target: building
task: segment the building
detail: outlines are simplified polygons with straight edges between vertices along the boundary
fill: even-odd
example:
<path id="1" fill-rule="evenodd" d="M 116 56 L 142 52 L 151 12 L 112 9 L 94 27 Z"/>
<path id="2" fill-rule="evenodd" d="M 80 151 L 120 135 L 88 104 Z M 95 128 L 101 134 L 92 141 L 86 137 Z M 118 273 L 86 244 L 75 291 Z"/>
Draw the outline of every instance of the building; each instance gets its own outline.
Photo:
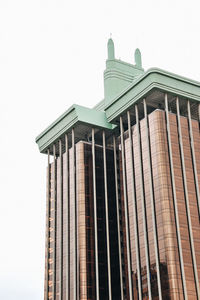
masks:
<path id="1" fill-rule="evenodd" d="M 108 57 L 104 74 L 104 99 L 92 109 L 73 104 L 67 111 L 36 138 L 40 152 L 48 155 L 47 174 L 47 208 L 45 284 L 45 299 L 61 300 L 148 299 L 200 299 L 200 220 L 200 140 L 199 131 L 200 109 L 200 83 L 159 69 L 151 69 L 145 72 L 142 66 L 140 50 L 135 50 L 135 65 L 115 59 L 113 40 L 108 40 Z"/>

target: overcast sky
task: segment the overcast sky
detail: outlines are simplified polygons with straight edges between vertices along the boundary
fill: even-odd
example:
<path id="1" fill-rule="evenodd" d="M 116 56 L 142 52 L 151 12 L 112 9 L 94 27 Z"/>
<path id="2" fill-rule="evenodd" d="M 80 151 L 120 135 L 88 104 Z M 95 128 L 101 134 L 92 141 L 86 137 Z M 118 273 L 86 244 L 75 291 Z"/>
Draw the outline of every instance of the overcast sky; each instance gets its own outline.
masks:
<path id="1" fill-rule="evenodd" d="M 188 1 L 136 0 L 129 1 L 105 0 L 98 1 L 92 0 L 0 0 L 0 153 L 1 157 L 0 166 L 0 193 L 1 197 L 0 216 L 0 233 L 1 237 L 0 258 L 0 300 L 30 300 L 43 299 L 44 257 L 45 233 L 45 176 L 47 160 L 45 155 L 40 154 L 35 143 L 35 137 L 69 107 L 74 103 L 91 107 L 103 98 L 103 72 L 107 55 L 106 44 L 111 32 L 115 45 L 116 58 L 134 63 L 134 54 L 135 48 L 139 47 L 142 53 L 143 66 L 145 70 L 152 67 L 157 67 L 200 81 L 200 2 L 192 0 Z"/>

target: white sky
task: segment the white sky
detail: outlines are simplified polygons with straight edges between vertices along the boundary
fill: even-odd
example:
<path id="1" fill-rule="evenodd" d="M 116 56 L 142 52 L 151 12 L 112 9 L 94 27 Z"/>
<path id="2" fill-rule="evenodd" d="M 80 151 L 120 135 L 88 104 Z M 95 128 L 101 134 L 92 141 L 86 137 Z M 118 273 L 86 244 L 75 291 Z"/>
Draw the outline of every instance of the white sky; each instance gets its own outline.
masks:
<path id="1" fill-rule="evenodd" d="M 45 196 L 46 156 L 40 154 L 35 143 L 35 137 L 71 105 L 75 103 L 91 107 L 103 98 L 103 73 L 107 53 L 106 48 L 107 40 L 111 33 L 114 40 L 116 57 L 129 62 L 134 62 L 134 51 L 138 46 L 142 52 L 143 68 L 158 67 L 200 81 L 200 36 L 199 32 L 200 24 L 200 1 L 175 0 L 171 1 L 153 0 L 124 1 L 104 0 L 99 1 L 91 0 L 0 0 L 0 153 L 1 157 L 0 168 L 1 197 L 0 218 L 0 233 L 1 237 L 0 258 L 0 300 L 30 300 L 43 299 L 44 258 Z"/>

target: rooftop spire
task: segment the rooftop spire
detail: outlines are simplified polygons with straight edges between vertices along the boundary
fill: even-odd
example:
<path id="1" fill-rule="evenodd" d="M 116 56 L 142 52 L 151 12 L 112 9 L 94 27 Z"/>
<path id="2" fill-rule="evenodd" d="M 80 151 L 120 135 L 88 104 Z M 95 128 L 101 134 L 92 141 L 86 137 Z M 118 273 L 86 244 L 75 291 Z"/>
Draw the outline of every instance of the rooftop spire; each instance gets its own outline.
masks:
<path id="1" fill-rule="evenodd" d="M 114 43 L 112 39 L 113 38 L 109 38 L 107 45 L 108 53 L 108 60 L 112 60 L 115 59 L 115 56 Z"/>
<path id="2" fill-rule="evenodd" d="M 142 64 L 141 53 L 139 49 L 137 48 L 135 51 L 135 63 L 137 67 L 142 68 Z"/>

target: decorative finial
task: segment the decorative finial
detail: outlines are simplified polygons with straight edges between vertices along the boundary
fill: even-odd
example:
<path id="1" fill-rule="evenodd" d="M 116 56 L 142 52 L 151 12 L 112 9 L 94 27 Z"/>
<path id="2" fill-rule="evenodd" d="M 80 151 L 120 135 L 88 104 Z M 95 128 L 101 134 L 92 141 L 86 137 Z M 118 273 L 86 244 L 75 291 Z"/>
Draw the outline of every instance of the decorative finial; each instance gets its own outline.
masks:
<path id="1" fill-rule="evenodd" d="M 142 68 L 142 64 L 141 53 L 139 49 L 137 48 L 135 51 L 135 63 L 137 67 Z"/>
<path id="2" fill-rule="evenodd" d="M 108 60 L 112 60 L 115 59 L 115 56 L 114 43 L 111 37 L 108 41 L 107 45 L 108 53 Z"/>

